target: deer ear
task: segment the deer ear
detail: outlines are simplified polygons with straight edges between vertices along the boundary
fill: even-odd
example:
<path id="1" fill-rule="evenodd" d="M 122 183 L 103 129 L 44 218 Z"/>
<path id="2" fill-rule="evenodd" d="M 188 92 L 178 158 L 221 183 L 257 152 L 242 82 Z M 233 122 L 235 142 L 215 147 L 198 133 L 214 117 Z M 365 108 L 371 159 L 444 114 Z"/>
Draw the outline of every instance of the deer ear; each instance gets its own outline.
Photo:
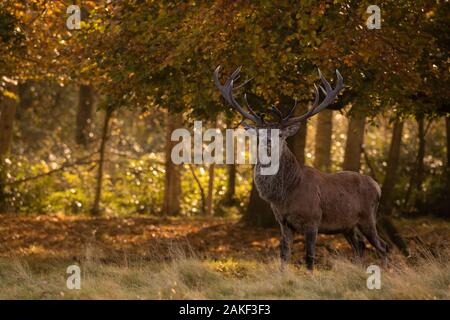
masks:
<path id="1" fill-rule="evenodd" d="M 296 134 L 299 129 L 301 125 L 300 121 L 299 123 L 293 124 L 289 126 L 282 129 L 282 135 L 285 137 L 289 137 L 295 134 Z"/>

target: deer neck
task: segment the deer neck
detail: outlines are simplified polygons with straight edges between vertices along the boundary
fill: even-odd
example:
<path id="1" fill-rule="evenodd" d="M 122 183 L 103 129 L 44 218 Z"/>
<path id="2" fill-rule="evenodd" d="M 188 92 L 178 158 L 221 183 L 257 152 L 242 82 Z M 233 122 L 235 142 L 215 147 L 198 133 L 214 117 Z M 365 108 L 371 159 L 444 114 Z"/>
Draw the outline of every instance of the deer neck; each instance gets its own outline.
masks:
<path id="1" fill-rule="evenodd" d="M 261 197 L 265 200 L 271 203 L 281 203 L 290 197 L 294 186 L 300 183 L 302 178 L 302 167 L 297 160 L 295 156 L 289 149 L 286 142 L 282 140 L 280 148 L 279 170 L 273 175 L 261 175 L 261 164 L 256 162 L 254 173 L 255 184 Z"/>

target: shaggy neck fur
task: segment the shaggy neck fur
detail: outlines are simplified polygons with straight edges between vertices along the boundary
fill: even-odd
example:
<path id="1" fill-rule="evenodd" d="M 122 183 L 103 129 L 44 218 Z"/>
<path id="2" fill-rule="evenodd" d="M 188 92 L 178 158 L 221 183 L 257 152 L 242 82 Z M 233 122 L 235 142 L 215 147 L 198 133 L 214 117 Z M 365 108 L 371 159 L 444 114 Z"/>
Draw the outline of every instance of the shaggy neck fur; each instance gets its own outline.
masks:
<path id="1" fill-rule="evenodd" d="M 273 175 L 261 175 L 260 173 L 262 165 L 258 162 L 255 166 L 254 175 L 255 183 L 261 198 L 271 203 L 283 203 L 288 199 L 291 193 L 291 190 L 294 190 L 293 186 L 299 184 L 302 178 L 302 167 L 298 162 L 293 153 L 288 148 L 286 141 L 282 141 L 280 148 L 280 152 L 279 169 L 277 173 Z"/>

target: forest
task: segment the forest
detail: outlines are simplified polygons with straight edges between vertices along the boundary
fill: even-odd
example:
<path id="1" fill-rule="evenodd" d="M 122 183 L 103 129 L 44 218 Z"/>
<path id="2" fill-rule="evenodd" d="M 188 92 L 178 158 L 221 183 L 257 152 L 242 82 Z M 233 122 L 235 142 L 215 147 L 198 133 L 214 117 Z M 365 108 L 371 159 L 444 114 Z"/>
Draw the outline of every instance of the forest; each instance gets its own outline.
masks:
<path id="1" fill-rule="evenodd" d="M 450 3 L 442 0 L 388 0 L 379 2 L 346 0 L 269 1 L 265 0 L 90 1 L 3 0 L 0 4 L 0 299 L 399 299 L 450 299 L 450 92 L 449 87 Z M 357 261 L 342 235 L 318 235 L 316 272 L 312 278 L 306 271 L 303 261 L 304 237 L 299 234 L 294 239 L 293 261 L 285 273 L 278 270 L 279 227 L 269 204 L 261 198 L 253 180 L 253 164 L 173 163 L 171 155 L 176 142 L 170 137 L 177 128 L 193 129 L 195 120 L 224 134 L 227 128 L 239 128 L 242 118 L 221 96 L 213 80 L 213 71 L 221 65 L 221 81 L 241 65 L 240 90 L 256 113 L 272 118 L 271 105 L 286 115 L 293 104 L 298 104 L 295 115 L 306 113 L 314 99 L 314 85 L 319 83 L 318 67 L 334 88 L 337 68 L 344 79 L 344 86 L 333 103 L 301 126 L 286 142 L 299 164 L 330 173 L 349 170 L 371 176 L 382 188 L 377 220 L 378 231 L 391 248 L 386 265 L 370 246 L 364 262 Z M 366 266 L 372 264 L 382 265 L 382 290 L 366 289 Z M 81 291 L 66 287 L 66 267 L 74 264 L 82 267 Z"/>

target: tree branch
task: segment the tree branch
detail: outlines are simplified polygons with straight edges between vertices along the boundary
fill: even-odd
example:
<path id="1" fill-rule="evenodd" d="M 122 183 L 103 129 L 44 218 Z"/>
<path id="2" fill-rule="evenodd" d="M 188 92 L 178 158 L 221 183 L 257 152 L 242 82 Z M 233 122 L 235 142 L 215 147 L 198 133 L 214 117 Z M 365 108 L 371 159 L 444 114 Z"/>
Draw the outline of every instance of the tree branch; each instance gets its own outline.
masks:
<path id="1" fill-rule="evenodd" d="M 61 167 L 54 169 L 50 170 L 50 171 L 33 176 L 13 181 L 7 182 L 0 182 L 0 185 L 5 186 L 20 184 L 26 182 L 38 179 L 47 176 L 51 175 L 58 172 L 63 171 L 68 168 L 81 165 L 85 165 L 100 162 L 97 160 L 85 160 L 91 157 L 90 156 L 78 160 L 74 162 L 70 163 L 66 163 L 61 166 Z"/>
<path id="2" fill-rule="evenodd" d="M 199 188 L 201 197 L 202 207 L 201 205 L 202 213 L 204 216 L 206 213 L 206 198 L 205 193 L 200 181 L 195 172 L 195 170 L 192 164 L 189 164 L 189 167 L 194 178 Z"/>

